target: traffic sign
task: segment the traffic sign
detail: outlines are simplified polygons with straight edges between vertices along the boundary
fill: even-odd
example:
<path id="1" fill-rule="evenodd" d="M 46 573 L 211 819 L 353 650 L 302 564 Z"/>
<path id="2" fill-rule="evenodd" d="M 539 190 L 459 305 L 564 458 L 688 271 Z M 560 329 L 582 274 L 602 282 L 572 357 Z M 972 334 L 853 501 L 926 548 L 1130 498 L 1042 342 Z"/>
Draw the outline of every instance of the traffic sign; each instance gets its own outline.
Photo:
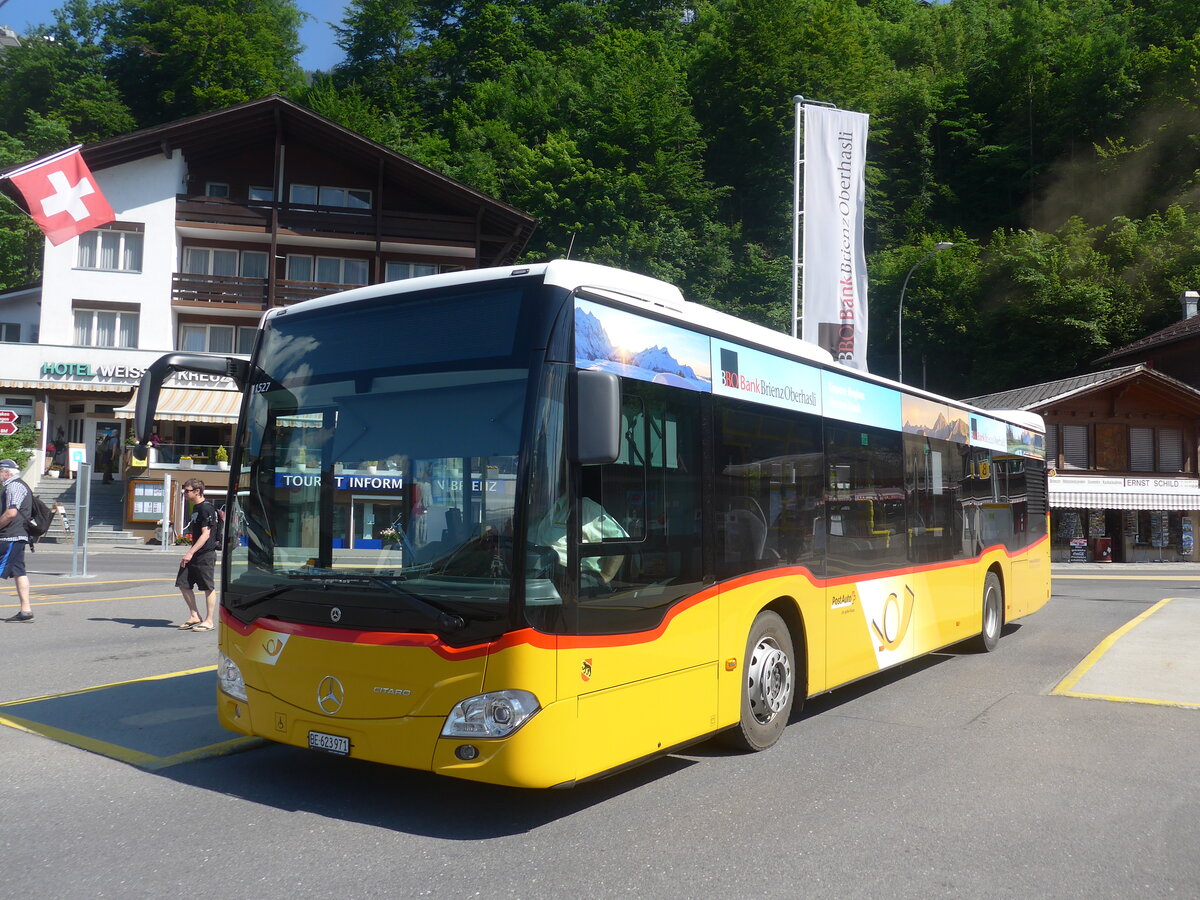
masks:
<path id="1" fill-rule="evenodd" d="M 10 422 L 0 421 L 0 436 L 6 436 L 16 434 L 18 430 L 18 426 Z"/>
<path id="2" fill-rule="evenodd" d="M 17 422 L 18 414 L 16 411 L 9 409 L 0 409 L 0 423 L 12 424 Z"/>

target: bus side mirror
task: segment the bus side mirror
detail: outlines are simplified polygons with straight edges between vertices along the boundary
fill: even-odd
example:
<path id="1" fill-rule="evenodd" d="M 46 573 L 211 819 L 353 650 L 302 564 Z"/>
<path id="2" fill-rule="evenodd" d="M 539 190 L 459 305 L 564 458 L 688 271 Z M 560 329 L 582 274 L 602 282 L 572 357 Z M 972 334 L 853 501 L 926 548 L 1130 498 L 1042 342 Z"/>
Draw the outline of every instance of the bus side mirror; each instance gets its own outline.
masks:
<path id="1" fill-rule="evenodd" d="M 575 370 L 576 407 L 576 437 L 574 451 L 575 461 L 581 464 L 604 464 L 614 462 L 620 455 L 621 422 L 620 407 L 620 382 L 614 373 L 585 370 Z"/>

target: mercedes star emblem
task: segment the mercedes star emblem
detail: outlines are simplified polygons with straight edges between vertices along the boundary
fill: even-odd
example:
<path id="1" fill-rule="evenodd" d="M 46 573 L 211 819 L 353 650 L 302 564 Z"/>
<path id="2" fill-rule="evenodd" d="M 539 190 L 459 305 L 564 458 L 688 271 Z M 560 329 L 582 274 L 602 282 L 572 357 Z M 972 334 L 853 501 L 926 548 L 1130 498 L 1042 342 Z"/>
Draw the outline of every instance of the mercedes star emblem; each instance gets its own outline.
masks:
<path id="1" fill-rule="evenodd" d="M 317 694 L 317 702 L 320 709 L 327 714 L 336 714 L 341 708 L 344 702 L 345 696 L 344 688 L 339 679 L 333 676 L 325 676 L 319 683 Z"/>
<path id="2" fill-rule="evenodd" d="M 330 611 L 330 616 L 332 621 L 336 623 L 340 620 L 342 616 L 342 612 L 339 607 L 333 607 Z"/>

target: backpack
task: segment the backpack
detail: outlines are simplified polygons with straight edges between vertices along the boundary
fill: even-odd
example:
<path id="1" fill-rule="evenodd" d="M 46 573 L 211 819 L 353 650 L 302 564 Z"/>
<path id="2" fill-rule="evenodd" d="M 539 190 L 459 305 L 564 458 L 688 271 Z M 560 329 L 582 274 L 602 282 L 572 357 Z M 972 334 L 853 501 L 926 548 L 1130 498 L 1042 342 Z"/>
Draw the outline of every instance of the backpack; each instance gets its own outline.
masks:
<path id="1" fill-rule="evenodd" d="M 31 503 L 29 516 L 25 524 L 25 531 L 30 539 L 29 544 L 33 544 L 48 531 L 53 517 L 53 512 L 38 495 L 30 490 L 26 484 L 26 488 L 29 492 Z"/>

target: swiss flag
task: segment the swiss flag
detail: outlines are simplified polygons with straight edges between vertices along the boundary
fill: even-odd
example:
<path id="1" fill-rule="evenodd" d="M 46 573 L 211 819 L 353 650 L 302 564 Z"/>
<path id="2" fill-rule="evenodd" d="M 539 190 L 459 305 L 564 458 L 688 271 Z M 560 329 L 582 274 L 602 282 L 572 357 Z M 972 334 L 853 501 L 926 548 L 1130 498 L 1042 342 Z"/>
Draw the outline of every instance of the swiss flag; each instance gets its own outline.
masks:
<path id="1" fill-rule="evenodd" d="M 56 246 L 90 229 L 113 221 L 116 215 L 101 192 L 79 151 L 79 146 L 23 167 L 7 176 L 25 199 L 31 215 L 51 243 Z"/>

